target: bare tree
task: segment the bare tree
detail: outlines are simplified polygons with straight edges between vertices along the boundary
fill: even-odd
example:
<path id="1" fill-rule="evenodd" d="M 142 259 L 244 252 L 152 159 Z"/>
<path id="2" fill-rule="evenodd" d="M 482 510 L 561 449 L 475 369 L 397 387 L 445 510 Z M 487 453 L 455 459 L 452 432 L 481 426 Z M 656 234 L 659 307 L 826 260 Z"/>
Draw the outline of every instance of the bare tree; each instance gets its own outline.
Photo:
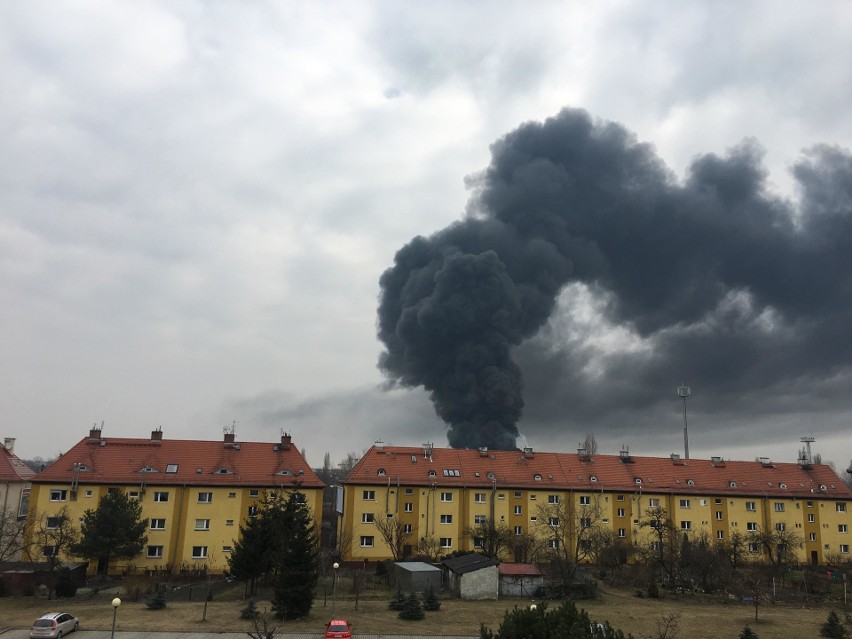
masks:
<path id="1" fill-rule="evenodd" d="M 545 541 L 552 568 L 566 584 L 572 582 L 581 559 L 591 558 L 592 550 L 592 539 L 601 533 L 601 512 L 595 496 L 590 496 L 587 504 L 582 503 L 577 507 L 569 500 L 557 499 L 557 501 L 539 505 L 536 510 L 536 531 Z"/>
<path id="2" fill-rule="evenodd" d="M 354 452 L 348 452 L 344 458 L 338 464 L 338 468 L 340 469 L 341 473 L 344 478 L 348 475 L 357 463 L 360 457 Z"/>
<path id="3" fill-rule="evenodd" d="M 583 445 L 587 454 L 592 455 L 596 454 L 598 449 L 598 445 L 595 436 L 591 433 L 587 433 Z"/>
<path id="4" fill-rule="evenodd" d="M 32 532 L 29 536 L 30 542 L 24 550 L 24 554 L 32 561 L 46 560 L 48 564 L 48 571 L 50 575 L 48 586 L 48 597 L 52 598 L 55 584 L 54 573 L 60 562 L 60 557 L 69 555 L 71 547 L 78 542 L 79 532 L 69 515 L 67 506 L 63 506 L 58 513 L 52 515 L 36 512 L 33 517 Z"/>
<path id="5" fill-rule="evenodd" d="M 733 530 L 727 539 L 717 541 L 714 546 L 716 550 L 721 556 L 725 558 L 734 570 L 738 570 L 742 565 L 747 555 L 748 541 L 747 536 L 738 530 Z"/>
<path id="6" fill-rule="evenodd" d="M 25 543 L 25 538 L 29 520 L 25 517 L 19 517 L 17 511 L 11 508 L 0 510 L 0 561 L 9 561 L 15 559 L 20 556 L 20 552 L 24 549 Z"/>
<path id="7" fill-rule="evenodd" d="M 679 624 L 681 616 L 681 612 L 672 612 L 674 613 L 662 614 L 656 621 L 656 633 L 651 639 L 675 639 L 678 635 Z"/>
<path id="8" fill-rule="evenodd" d="M 758 529 L 749 533 L 748 538 L 751 543 L 757 544 L 777 574 L 782 574 L 783 568 L 796 562 L 798 550 L 804 545 L 803 538 L 794 532 L 783 527 L 772 529 Z"/>
<path id="9" fill-rule="evenodd" d="M 652 532 L 652 542 L 650 546 L 640 549 L 646 558 L 660 569 L 665 581 L 672 585 L 676 584 L 679 578 L 680 544 L 682 537 L 679 531 L 675 528 L 673 520 L 667 510 L 661 506 L 647 508 L 644 519 L 640 521 L 641 528 L 650 528 Z"/>
<path id="10" fill-rule="evenodd" d="M 476 547 L 484 554 L 490 557 L 499 558 L 501 554 L 509 551 L 513 548 L 514 534 L 508 525 L 502 522 L 496 522 L 489 518 L 485 519 L 471 527 L 464 528 L 463 534 L 466 538 L 473 539 Z"/>
<path id="11" fill-rule="evenodd" d="M 267 614 L 266 609 L 264 611 L 253 616 L 249 620 L 251 628 L 245 633 L 252 639 L 274 639 L 278 630 L 278 626 L 271 623 Z"/>
<path id="12" fill-rule="evenodd" d="M 405 543 L 413 535 L 398 518 L 378 517 L 375 522 L 376 529 L 388 547 L 392 555 L 394 561 L 402 560 Z"/>
<path id="13" fill-rule="evenodd" d="M 435 537 L 430 535 L 431 536 L 424 537 L 419 540 L 417 547 L 418 554 L 427 557 L 430 561 L 435 562 L 440 558 L 441 552 L 441 547 L 439 542 Z"/>

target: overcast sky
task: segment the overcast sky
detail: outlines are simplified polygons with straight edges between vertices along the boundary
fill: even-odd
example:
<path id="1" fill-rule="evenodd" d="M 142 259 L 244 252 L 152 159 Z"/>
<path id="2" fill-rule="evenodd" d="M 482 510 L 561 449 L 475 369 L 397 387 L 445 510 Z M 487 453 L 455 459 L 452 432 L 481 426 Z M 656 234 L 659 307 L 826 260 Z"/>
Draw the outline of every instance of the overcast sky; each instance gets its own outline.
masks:
<path id="1" fill-rule="evenodd" d="M 488 205 L 489 180 L 493 144 L 528 122 L 543 122 L 567 108 L 584 110 L 599 127 L 616 122 L 668 172 L 672 194 L 694 177 L 701 158 L 741 158 L 761 176 L 760 202 L 790 215 L 791 238 L 817 204 L 830 198 L 834 216 L 852 211 L 852 58 L 849 54 L 852 8 L 848 2 L 323 2 L 6 2 L 0 5 L 0 354 L 0 424 L 21 457 L 55 456 L 103 421 L 105 436 L 141 437 L 161 425 L 167 438 L 217 439 L 235 421 L 237 440 L 275 440 L 285 429 L 314 465 L 365 449 L 378 439 L 394 445 L 447 444 L 447 430 L 422 387 L 390 389 L 377 363 L 385 345 L 376 338 L 379 279 L 400 249 L 418 235 L 428 237 Z M 566 283 L 547 322 L 511 352 L 523 375 L 524 406 L 517 429 L 538 450 L 572 451 L 587 433 L 595 433 L 601 452 L 664 455 L 682 451 L 683 406 L 674 391 L 682 381 L 693 388 L 687 405 L 691 456 L 795 460 L 802 434 L 816 437 L 815 449 L 845 470 L 852 455 L 852 344 L 847 336 L 852 258 L 808 262 L 798 290 L 836 286 L 836 308 L 821 298 L 802 315 L 804 301 L 752 294 L 752 280 L 740 279 L 702 315 L 654 324 L 619 303 L 642 294 L 609 272 L 612 288 L 587 281 Z M 744 370 L 730 371 L 758 326 L 766 339 Z M 721 339 L 697 346 L 683 336 L 727 320 Z M 798 243 L 776 243 L 794 249 L 782 272 L 761 272 L 762 281 L 796 276 Z M 661 226 L 660 256 L 678 245 L 677 233 Z M 849 236 L 839 233 L 832 254 L 852 254 Z M 764 218 L 746 226 L 757 251 Z M 802 195 L 829 172 L 831 186 Z M 828 326 L 830 341 L 812 336 Z"/>

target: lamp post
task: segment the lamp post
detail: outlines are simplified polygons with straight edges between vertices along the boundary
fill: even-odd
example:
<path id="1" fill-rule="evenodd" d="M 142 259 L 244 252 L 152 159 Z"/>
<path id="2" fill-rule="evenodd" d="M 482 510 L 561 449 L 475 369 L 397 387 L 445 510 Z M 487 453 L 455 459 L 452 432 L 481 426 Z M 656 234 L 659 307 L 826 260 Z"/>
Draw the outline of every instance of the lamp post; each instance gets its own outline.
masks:
<path id="1" fill-rule="evenodd" d="M 112 624 L 111 639 L 114 639 L 115 629 L 116 623 L 117 611 L 121 603 L 120 598 L 116 597 L 111 602 L 114 609 L 113 619 Z"/>
<path id="2" fill-rule="evenodd" d="M 340 566 L 339 562 L 334 562 L 332 567 L 334 571 L 333 576 L 333 598 L 332 617 L 336 616 L 335 615 L 336 605 L 336 590 L 338 574 L 338 570 Z"/>
<path id="3" fill-rule="evenodd" d="M 691 395 L 691 388 L 683 384 L 676 389 L 678 395 L 683 401 L 684 426 L 683 430 L 684 436 L 684 458 L 689 459 L 688 433 L 687 422 L 686 399 Z"/>

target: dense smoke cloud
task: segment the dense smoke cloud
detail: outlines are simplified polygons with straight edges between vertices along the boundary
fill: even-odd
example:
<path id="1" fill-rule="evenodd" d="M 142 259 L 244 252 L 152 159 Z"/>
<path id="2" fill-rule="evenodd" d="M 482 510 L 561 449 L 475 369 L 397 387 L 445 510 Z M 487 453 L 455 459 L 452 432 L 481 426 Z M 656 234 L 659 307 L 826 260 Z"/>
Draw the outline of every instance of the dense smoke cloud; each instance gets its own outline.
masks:
<path id="1" fill-rule="evenodd" d="M 652 345 L 654 365 L 648 357 L 608 361 L 607 376 L 649 371 L 688 357 L 704 383 L 724 386 L 747 380 L 758 387 L 787 383 L 801 377 L 826 378 L 848 369 L 852 340 L 848 340 L 852 300 L 852 156 L 835 147 L 814 147 L 792 171 L 801 190 L 798 205 L 769 194 L 759 146 L 748 140 L 724 157 L 709 154 L 695 159 L 682 182 L 677 181 L 649 145 L 640 143 L 619 124 L 594 121 L 585 111 L 566 110 L 542 123 L 526 123 L 493 145 L 491 166 L 471 182 L 474 190 L 465 218 L 427 238 L 417 237 L 397 252 L 394 265 L 381 278 L 378 333 L 386 348 L 379 366 L 393 384 L 428 389 L 438 415 L 449 425 L 449 442 L 456 447 L 514 448 L 523 405 L 521 369 L 513 359 L 513 349 L 535 335 L 547 324 L 566 285 L 581 284 L 601 301 L 603 317 Z M 561 379 L 577 378 L 582 361 L 568 353 L 556 368 Z"/>

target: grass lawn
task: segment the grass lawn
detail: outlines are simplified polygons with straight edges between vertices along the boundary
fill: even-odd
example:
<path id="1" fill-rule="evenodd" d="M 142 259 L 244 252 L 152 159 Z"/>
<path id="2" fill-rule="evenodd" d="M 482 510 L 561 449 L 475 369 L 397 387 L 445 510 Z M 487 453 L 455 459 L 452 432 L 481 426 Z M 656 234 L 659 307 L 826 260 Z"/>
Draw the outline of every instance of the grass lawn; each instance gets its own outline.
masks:
<path id="1" fill-rule="evenodd" d="M 830 608 L 808 608 L 765 605 L 760 607 L 758 623 L 754 623 L 754 607 L 739 603 L 723 603 L 719 596 L 670 596 L 660 599 L 637 598 L 632 592 L 603 588 L 599 600 L 578 602 L 578 606 L 586 609 L 594 620 L 607 622 L 637 637 L 656 636 L 658 622 L 664 614 L 680 613 L 678 638 L 685 639 L 736 638 L 747 623 L 762 639 L 818 638 L 820 625 L 826 620 Z M 506 610 L 516 606 L 528 606 L 532 600 L 509 600 L 478 602 L 444 599 L 440 612 L 427 612 L 422 622 L 409 622 L 398 619 L 397 613 L 387 609 L 388 597 L 361 600 L 356 609 L 354 601 L 350 596 L 337 597 L 336 616 L 351 620 L 356 633 L 407 634 L 461 634 L 478 635 L 481 622 L 496 630 Z M 118 612 L 117 629 L 139 631 L 247 631 L 250 625 L 238 616 L 246 602 L 239 598 L 243 588 L 237 585 L 232 593 L 217 596 L 216 600 L 207 603 L 206 621 L 202 620 L 204 609 L 204 602 L 170 602 L 165 610 L 148 610 L 144 602 L 124 600 Z M 82 629 L 107 630 L 111 627 L 113 610 L 110 604 L 114 594 L 101 593 L 69 599 L 49 600 L 34 597 L 0 598 L 0 627 L 27 628 L 38 615 L 50 610 L 67 610 L 80 617 Z M 278 632 L 320 632 L 331 615 L 332 604 L 330 596 L 326 601 L 319 597 L 308 619 L 292 622 L 278 622 Z M 261 599 L 258 603 L 259 611 L 269 607 L 269 602 Z M 843 620 L 842 602 L 835 608 Z M 549 602 L 548 606 L 558 606 L 560 602 Z"/>

